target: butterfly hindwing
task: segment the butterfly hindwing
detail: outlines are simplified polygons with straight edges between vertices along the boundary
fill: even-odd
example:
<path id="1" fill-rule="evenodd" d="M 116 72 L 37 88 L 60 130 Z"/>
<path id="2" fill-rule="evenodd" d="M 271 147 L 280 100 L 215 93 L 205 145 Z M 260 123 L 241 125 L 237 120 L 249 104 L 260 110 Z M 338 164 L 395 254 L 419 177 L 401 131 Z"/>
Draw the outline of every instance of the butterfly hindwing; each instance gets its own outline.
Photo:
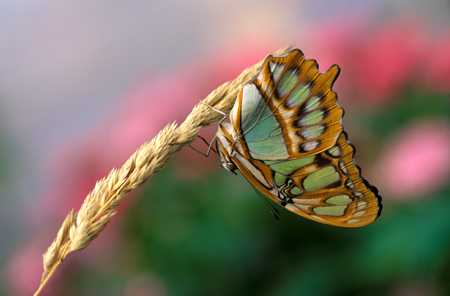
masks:
<path id="1" fill-rule="evenodd" d="M 336 144 L 329 149 L 315 156 L 304 166 L 293 169 L 289 174 L 282 176 L 287 178 L 281 188 L 278 196 L 284 198 L 280 203 L 289 210 L 298 214 L 323 223 L 339 226 L 354 227 L 370 224 L 378 217 L 381 210 L 381 198 L 378 194 L 378 190 L 361 177 L 360 170 L 354 162 L 354 147 L 348 142 L 346 133 L 342 132 L 339 136 Z M 277 171 L 273 169 L 275 181 Z"/>
<path id="2" fill-rule="evenodd" d="M 297 214 L 322 223 L 345 227 L 357 227 L 366 225 L 371 223 L 379 216 L 382 206 L 378 190 L 361 177 L 360 170 L 354 161 L 354 147 L 348 142 L 346 133 L 342 132 L 339 136 L 336 144 L 329 149 L 317 155 L 294 160 L 276 161 L 265 161 L 249 159 L 237 154 L 233 161 L 245 177 L 257 188 L 273 200 L 287 209 Z"/>

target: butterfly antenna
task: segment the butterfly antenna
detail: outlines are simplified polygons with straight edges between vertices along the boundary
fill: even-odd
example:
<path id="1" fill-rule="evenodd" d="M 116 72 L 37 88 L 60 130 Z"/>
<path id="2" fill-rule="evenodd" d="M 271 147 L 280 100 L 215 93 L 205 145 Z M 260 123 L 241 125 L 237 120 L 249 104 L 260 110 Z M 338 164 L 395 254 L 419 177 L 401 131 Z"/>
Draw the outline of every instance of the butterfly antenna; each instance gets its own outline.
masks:
<path id="1" fill-rule="evenodd" d="M 199 102 L 205 105 L 214 111 L 218 113 L 224 115 L 222 116 L 227 117 L 226 113 L 223 112 L 212 107 L 212 106 L 201 100 Z"/>
<path id="2" fill-rule="evenodd" d="M 265 206 L 274 217 L 278 220 L 279 220 L 278 214 L 279 215 L 280 215 L 279 211 L 270 203 L 265 196 L 261 195 L 261 193 L 257 190 L 253 184 L 249 182 L 249 183 L 258 196 Z"/>

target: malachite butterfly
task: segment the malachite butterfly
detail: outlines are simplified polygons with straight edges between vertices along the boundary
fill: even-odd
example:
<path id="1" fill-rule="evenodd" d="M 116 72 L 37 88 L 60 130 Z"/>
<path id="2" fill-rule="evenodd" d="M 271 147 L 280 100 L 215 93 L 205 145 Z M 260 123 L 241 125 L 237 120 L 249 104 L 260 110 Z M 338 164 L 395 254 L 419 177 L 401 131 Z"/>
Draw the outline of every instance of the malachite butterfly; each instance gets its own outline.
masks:
<path id="1" fill-rule="evenodd" d="M 222 121 L 219 125 L 216 144 L 223 167 L 232 172 L 237 169 L 258 189 L 274 201 L 294 213 L 318 222 L 343 227 L 360 227 L 371 223 L 381 214 L 382 202 L 377 189 L 361 177 L 361 172 L 354 160 L 355 148 L 348 140 L 341 123 L 343 111 L 337 104 L 337 97 L 332 86 L 340 71 L 338 66 L 334 65 L 325 73 L 319 73 L 316 60 L 306 60 L 300 50 L 296 49 L 284 56 L 267 56 L 258 77 L 244 86 L 238 95 L 236 102 L 229 115 L 230 121 Z"/>

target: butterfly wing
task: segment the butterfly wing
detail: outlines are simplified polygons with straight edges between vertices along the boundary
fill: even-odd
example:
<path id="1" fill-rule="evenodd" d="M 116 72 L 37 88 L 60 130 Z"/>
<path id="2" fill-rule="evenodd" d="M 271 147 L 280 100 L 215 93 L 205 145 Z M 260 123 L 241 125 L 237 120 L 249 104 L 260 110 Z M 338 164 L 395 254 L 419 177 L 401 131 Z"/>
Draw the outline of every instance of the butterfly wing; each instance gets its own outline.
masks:
<path id="1" fill-rule="evenodd" d="M 236 132 L 248 145 L 248 157 L 261 160 L 292 159 L 304 157 L 319 153 L 333 146 L 342 129 L 341 122 L 343 111 L 336 103 L 336 94 L 332 89 L 332 85 L 339 73 L 339 67 L 334 65 L 325 73 L 319 73 L 316 60 L 306 60 L 300 50 L 293 50 L 286 56 L 278 57 L 268 56 L 257 79 L 245 86 L 239 94 L 236 104 L 230 114 L 230 119 Z"/>
<path id="2" fill-rule="evenodd" d="M 382 208 L 381 198 L 377 189 L 361 177 L 360 168 L 354 163 L 354 147 L 348 142 L 346 133 L 342 132 L 334 146 L 316 155 L 298 159 L 278 161 L 265 161 L 250 159 L 236 153 L 231 156 L 231 160 L 246 178 L 257 188 L 273 200 L 290 211 L 315 221 L 336 226 L 347 227 L 359 227 L 372 223 L 380 215 Z"/>
<path id="3" fill-rule="evenodd" d="M 236 168 L 257 188 L 273 200 L 294 213 L 322 223 L 345 227 L 354 227 L 363 226 L 373 222 L 379 216 L 382 206 L 378 190 L 361 177 L 360 171 L 354 161 L 354 147 L 348 142 L 346 133 L 342 130 L 341 119 L 344 111 L 337 105 L 336 93 L 332 90 L 332 85 L 340 70 L 335 64 L 325 73 L 319 73 L 316 60 L 305 60 L 300 50 L 293 50 L 288 55 L 280 57 L 268 56 L 257 79 L 247 84 L 240 92 L 230 115 L 230 123 L 222 122 L 217 135 L 219 152 L 222 162 L 222 166 L 231 171 Z"/>

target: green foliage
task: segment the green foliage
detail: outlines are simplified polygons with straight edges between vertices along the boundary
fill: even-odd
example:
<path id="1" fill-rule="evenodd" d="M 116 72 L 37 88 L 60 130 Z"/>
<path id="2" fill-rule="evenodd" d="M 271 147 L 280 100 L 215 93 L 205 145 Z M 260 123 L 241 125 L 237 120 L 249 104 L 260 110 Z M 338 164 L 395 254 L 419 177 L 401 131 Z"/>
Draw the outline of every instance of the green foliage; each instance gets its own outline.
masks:
<path id="1" fill-rule="evenodd" d="M 353 229 L 338 228 L 312 222 L 281 209 L 280 221 L 275 220 L 257 198 L 256 194 L 243 178 L 220 171 L 208 177 L 193 181 L 179 179 L 170 167 L 153 177 L 152 184 L 131 213 L 125 231 L 135 243 L 133 249 L 129 250 L 138 261 L 136 268 L 162 278 L 170 295 L 384 295 L 396 281 L 432 276 L 436 285 L 445 284 L 444 273 L 448 273 L 450 263 L 447 254 L 450 238 L 446 233 L 450 226 L 450 216 L 444 212 L 450 207 L 449 191 L 443 191 L 428 202 L 414 202 L 406 205 L 387 202 L 382 218 L 368 227 Z"/>
<path id="2" fill-rule="evenodd" d="M 403 126 L 414 121 L 437 118 L 448 118 L 450 113 L 450 103 L 449 94 L 445 93 L 439 93 L 433 94 L 421 92 L 411 92 L 400 97 L 396 100 L 391 101 L 389 105 L 380 109 L 374 108 L 368 109 L 363 112 L 355 112 L 352 115 L 358 123 L 384 138 L 390 136 Z"/>

